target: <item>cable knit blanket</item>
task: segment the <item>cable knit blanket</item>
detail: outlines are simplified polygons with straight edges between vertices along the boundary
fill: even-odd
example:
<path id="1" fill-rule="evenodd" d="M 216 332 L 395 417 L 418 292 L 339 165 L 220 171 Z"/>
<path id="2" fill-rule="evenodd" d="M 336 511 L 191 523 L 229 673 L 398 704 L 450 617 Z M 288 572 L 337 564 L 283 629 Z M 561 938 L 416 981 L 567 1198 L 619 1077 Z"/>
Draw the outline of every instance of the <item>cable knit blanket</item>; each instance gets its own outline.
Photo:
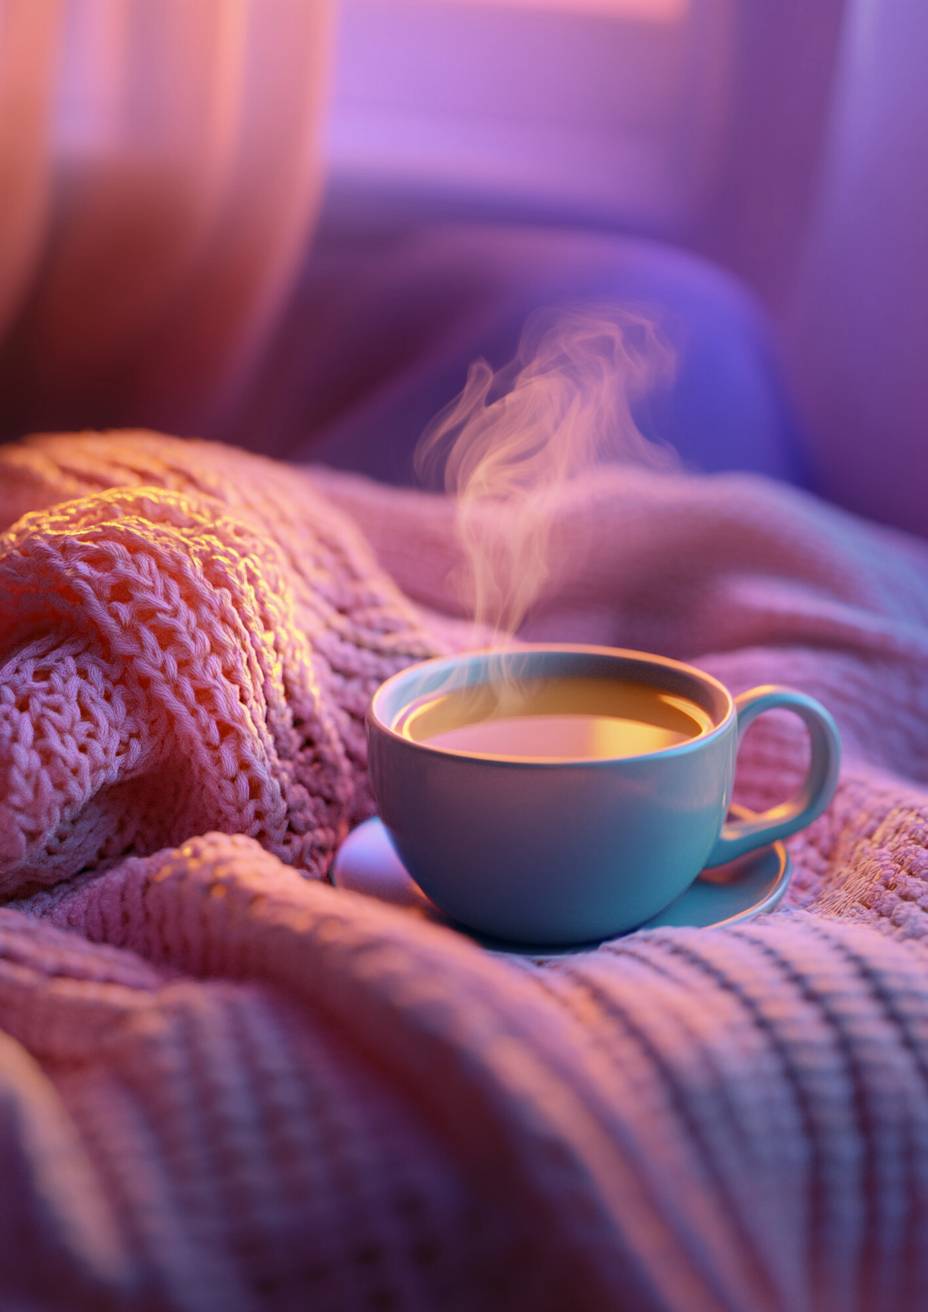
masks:
<path id="1" fill-rule="evenodd" d="M 756 479 L 604 472 L 565 499 L 555 538 L 562 568 L 531 616 L 526 635 L 597 640 L 697 659 L 737 691 L 760 681 L 789 682 L 825 700 L 842 725 L 847 761 L 834 806 L 791 846 L 798 871 L 784 909 L 738 929 L 652 931 L 545 964 L 489 955 L 465 939 L 325 883 L 338 841 L 368 809 L 362 714 L 377 681 L 411 660 L 467 641 L 464 606 L 448 593 L 457 553 L 447 502 L 320 471 L 301 472 L 218 447 L 139 434 L 40 437 L 0 452 L 0 889 L 0 1306 L 4 1312 L 487 1309 L 873 1312 L 928 1304 L 928 548 Z M 761 808 L 787 793 L 803 763 L 802 738 L 789 718 L 769 715 L 748 736 L 739 761 L 739 798 Z"/>

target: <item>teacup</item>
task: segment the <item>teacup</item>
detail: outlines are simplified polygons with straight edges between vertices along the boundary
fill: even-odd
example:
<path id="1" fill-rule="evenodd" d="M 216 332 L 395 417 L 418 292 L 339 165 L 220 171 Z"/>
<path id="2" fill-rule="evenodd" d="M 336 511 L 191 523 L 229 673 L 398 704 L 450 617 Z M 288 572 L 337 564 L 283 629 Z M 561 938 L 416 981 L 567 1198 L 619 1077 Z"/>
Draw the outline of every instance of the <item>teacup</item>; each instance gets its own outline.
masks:
<path id="1" fill-rule="evenodd" d="M 370 775 L 381 818 L 405 867 L 433 902 L 455 921 L 485 936 L 517 943 L 564 945 L 600 940 L 644 924 L 682 894 L 705 868 L 722 864 L 806 827 L 824 810 L 836 791 L 841 747 L 833 718 L 818 701 L 800 692 L 765 684 L 734 698 L 720 681 L 696 667 L 648 653 L 591 646 L 559 644 L 463 654 L 421 662 L 387 679 L 373 696 L 368 716 Z M 574 681 L 595 704 L 598 687 L 611 706 L 621 688 L 652 690 L 674 727 L 671 744 L 625 754 L 510 755 L 497 743 L 492 753 L 451 746 L 448 731 L 418 738 L 410 732 L 411 710 L 462 692 L 479 700 L 501 686 L 557 688 Z M 751 819 L 728 819 L 739 740 L 756 716 L 775 707 L 792 711 L 802 719 L 811 740 L 810 763 L 796 796 Z M 433 727 L 448 729 L 436 711 Z M 680 707 L 688 713 L 683 721 L 673 719 Z"/>

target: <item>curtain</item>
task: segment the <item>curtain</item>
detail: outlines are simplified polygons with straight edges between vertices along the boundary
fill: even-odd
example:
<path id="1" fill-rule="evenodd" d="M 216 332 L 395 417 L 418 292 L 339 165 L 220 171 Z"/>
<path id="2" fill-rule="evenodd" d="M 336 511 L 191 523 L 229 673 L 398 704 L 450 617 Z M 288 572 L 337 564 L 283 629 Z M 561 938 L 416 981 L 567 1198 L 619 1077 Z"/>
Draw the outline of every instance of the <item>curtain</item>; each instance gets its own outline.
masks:
<path id="1" fill-rule="evenodd" d="M 28 427 L 141 423 L 193 430 L 232 401 L 277 313 L 314 219 L 320 188 L 320 122 L 329 64 L 329 0 L 0 0 L 0 421 L 5 436 Z"/>
<path id="2" fill-rule="evenodd" d="M 928 7 L 923 0 L 848 0 L 825 162 L 787 327 L 792 372 L 826 492 L 851 508 L 917 532 L 928 533 L 928 178 L 928 84 L 924 73 L 928 39 Z"/>

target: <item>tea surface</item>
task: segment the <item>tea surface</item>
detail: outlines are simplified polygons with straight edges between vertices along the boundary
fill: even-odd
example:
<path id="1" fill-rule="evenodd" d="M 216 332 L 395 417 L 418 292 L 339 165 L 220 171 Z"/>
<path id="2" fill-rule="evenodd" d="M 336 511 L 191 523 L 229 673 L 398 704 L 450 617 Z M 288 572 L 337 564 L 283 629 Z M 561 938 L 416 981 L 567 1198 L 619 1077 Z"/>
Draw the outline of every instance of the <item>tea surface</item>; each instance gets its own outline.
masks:
<path id="1" fill-rule="evenodd" d="M 652 753 L 699 736 L 712 728 L 711 718 L 703 708 L 686 697 L 644 684 L 595 678 L 560 678 L 530 681 L 498 691 L 486 685 L 424 698 L 408 707 L 396 728 L 407 738 L 451 751 L 494 758 L 539 759 L 610 759 Z"/>

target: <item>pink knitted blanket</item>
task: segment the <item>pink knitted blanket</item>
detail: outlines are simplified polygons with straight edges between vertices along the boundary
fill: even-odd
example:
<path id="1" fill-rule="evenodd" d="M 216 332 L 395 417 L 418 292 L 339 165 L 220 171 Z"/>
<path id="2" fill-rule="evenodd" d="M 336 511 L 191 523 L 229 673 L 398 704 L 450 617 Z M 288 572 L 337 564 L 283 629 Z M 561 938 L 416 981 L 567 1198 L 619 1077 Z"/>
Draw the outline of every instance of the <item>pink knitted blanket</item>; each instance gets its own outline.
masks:
<path id="1" fill-rule="evenodd" d="M 564 503 L 557 536 L 564 569 L 531 618 L 527 636 L 592 639 L 695 658 L 738 690 L 760 681 L 790 682 L 825 700 L 841 722 L 847 760 L 836 803 L 792 848 L 798 871 L 785 908 L 729 931 L 658 930 L 546 964 L 491 956 L 463 938 L 325 884 L 338 841 L 368 809 L 361 715 L 378 680 L 407 662 L 465 639 L 446 581 L 456 558 L 448 503 L 320 471 L 304 473 L 208 444 L 131 434 L 45 437 L 0 452 L 0 1175 L 0 1307 L 4 1312 L 468 1309 L 853 1312 L 926 1306 L 928 1283 L 928 549 L 756 479 L 608 473 Z M 747 738 L 738 769 L 741 800 L 764 807 L 791 789 L 803 749 L 791 720 L 767 716 Z"/>

